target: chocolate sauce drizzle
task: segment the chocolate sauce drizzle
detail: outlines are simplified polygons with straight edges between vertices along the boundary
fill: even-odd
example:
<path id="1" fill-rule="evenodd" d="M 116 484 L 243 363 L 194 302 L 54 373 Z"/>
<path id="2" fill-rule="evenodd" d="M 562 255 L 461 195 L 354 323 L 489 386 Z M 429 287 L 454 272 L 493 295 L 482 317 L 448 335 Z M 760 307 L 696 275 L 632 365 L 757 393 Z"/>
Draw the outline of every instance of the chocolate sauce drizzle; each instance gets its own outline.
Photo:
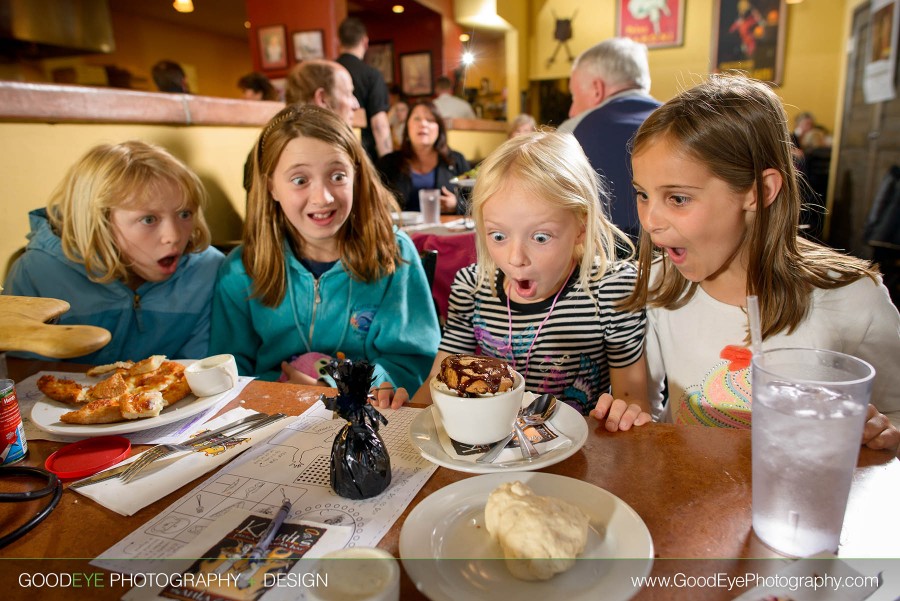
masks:
<path id="1" fill-rule="evenodd" d="M 480 395 L 467 391 L 474 381 L 484 381 L 487 385 L 488 389 L 487 393 L 493 394 L 498 392 L 504 379 L 514 381 L 514 374 L 506 361 L 497 358 L 456 354 L 449 356 L 442 361 L 442 367 L 438 379 L 456 392 L 460 397 L 474 397 Z M 455 388 L 445 381 L 443 374 L 445 370 L 453 371 L 456 375 L 457 384 Z"/>

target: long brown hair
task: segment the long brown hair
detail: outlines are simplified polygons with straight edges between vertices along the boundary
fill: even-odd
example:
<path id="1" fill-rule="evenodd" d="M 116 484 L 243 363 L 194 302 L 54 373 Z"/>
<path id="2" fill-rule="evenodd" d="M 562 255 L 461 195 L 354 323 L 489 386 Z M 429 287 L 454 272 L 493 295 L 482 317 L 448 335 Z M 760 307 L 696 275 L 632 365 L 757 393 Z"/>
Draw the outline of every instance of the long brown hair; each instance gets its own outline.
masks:
<path id="1" fill-rule="evenodd" d="M 303 240 L 269 192 L 268 183 L 286 145 L 295 138 L 305 137 L 319 140 L 345 153 L 354 167 L 353 206 L 347 219 L 336 235 L 343 266 L 356 280 L 371 282 L 394 272 L 400 259 L 400 250 L 393 231 L 391 210 L 398 210 L 392 194 L 385 188 L 357 138 L 347 124 L 332 111 L 312 105 L 294 105 L 284 109 L 274 116 L 262 131 L 253 154 L 253 179 L 248 198 L 247 218 L 243 238 L 243 264 L 248 274 L 254 281 L 253 295 L 259 298 L 264 305 L 274 307 L 281 303 L 285 295 L 287 282 L 286 273 L 285 242 L 298 244 L 297 253 L 303 253 Z"/>
<path id="2" fill-rule="evenodd" d="M 748 245 L 747 293 L 759 296 L 763 338 L 784 331 L 790 333 L 804 320 L 810 308 L 812 291 L 817 288 L 829 289 L 841 287 L 866 276 L 876 279 L 877 273 L 866 261 L 845 255 L 799 237 L 798 230 L 801 203 L 797 172 L 793 162 L 786 113 L 777 95 L 764 83 L 737 75 L 718 75 L 678 95 L 651 114 L 634 137 L 632 156 L 636 156 L 648 147 L 665 139 L 702 164 L 717 178 L 726 182 L 735 193 L 746 193 L 754 189 L 758 200 L 755 219 L 743 236 L 742 244 Z M 687 303 L 696 291 L 697 284 L 685 279 L 666 257 L 661 257 L 661 274 L 650 288 L 650 276 L 653 248 L 649 234 L 642 229 L 639 245 L 638 280 L 633 293 L 624 303 L 625 308 L 633 309 L 645 306 L 675 309 Z M 781 190 L 770 204 L 765 204 L 763 172 L 768 169 L 778 170 L 782 180 Z"/>

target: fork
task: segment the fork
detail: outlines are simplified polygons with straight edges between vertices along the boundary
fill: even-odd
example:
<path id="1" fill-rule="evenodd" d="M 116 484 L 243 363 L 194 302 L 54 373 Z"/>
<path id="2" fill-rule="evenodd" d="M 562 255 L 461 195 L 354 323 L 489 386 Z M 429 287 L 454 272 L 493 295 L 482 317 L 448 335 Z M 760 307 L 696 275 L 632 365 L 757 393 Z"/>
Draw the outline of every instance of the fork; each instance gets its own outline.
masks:
<path id="1" fill-rule="evenodd" d="M 276 422 L 285 417 L 285 414 L 275 414 L 263 419 L 252 422 L 246 427 L 225 438 L 214 438 L 199 444 L 186 444 L 164 443 L 158 445 L 145 452 L 123 472 L 119 476 L 123 483 L 128 483 L 136 477 L 148 466 L 158 460 L 178 452 L 187 451 L 202 451 L 210 447 L 224 444 L 238 440 L 244 435 Z"/>
<path id="2" fill-rule="evenodd" d="M 187 451 L 201 451 L 212 446 L 232 442 L 241 436 L 235 435 L 224 439 L 212 440 L 199 445 L 194 446 L 186 444 L 166 443 L 159 444 L 141 455 L 139 459 L 132 463 L 120 476 L 123 483 L 128 483 L 152 463 L 158 460 L 178 452 Z"/>

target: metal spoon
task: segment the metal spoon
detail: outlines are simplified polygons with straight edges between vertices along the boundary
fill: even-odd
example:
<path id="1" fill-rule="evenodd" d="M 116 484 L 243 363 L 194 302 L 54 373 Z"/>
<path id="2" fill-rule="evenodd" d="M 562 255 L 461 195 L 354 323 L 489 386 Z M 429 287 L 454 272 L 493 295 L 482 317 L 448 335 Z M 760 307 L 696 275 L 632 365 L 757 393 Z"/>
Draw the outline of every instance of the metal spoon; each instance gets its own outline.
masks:
<path id="1" fill-rule="evenodd" d="M 552 418 L 552 413 L 548 414 L 548 410 L 554 412 L 557 405 L 556 397 L 550 394 L 542 394 L 536 398 L 519 412 L 520 417 L 524 418 L 525 416 L 537 418 L 543 415 L 550 415 L 546 419 Z M 487 452 L 476 460 L 476 463 L 491 463 L 497 458 L 512 438 L 516 433 L 515 427 L 504 439 L 499 442 L 494 444 Z"/>

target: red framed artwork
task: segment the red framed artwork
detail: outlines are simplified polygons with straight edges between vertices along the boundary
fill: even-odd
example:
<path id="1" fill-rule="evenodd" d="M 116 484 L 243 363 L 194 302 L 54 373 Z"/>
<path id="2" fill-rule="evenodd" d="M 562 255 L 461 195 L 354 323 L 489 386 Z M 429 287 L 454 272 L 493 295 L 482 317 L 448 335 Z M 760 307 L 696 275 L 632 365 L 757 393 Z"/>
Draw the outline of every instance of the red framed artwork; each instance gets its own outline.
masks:
<path id="1" fill-rule="evenodd" d="M 781 84 L 783 65 L 786 24 L 785 0 L 715 0 L 714 5 L 713 42 L 711 60 L 713 72 L 738 70 L 753 78 L 777 84 Z"/>
<path id="2" fill-rule="evenodd" d="M 287 68 L 288 62 L 286 36 L 286 28 L 282 25 L 272 25 L 274 26 L 260 27 L 258 30 L 258 38 L 261 69 L 267 69 L 265 70 Z"/>
<path id="3" fill-rule="evenodd" d="M 617 36 L 622 37 L 627 37 L 644 44 L 650 49 L 680 46 L 683 44 L 684 20 L 684 6 L 687 0 L 617 0 L 618 11 L 617 28 Z"/>

